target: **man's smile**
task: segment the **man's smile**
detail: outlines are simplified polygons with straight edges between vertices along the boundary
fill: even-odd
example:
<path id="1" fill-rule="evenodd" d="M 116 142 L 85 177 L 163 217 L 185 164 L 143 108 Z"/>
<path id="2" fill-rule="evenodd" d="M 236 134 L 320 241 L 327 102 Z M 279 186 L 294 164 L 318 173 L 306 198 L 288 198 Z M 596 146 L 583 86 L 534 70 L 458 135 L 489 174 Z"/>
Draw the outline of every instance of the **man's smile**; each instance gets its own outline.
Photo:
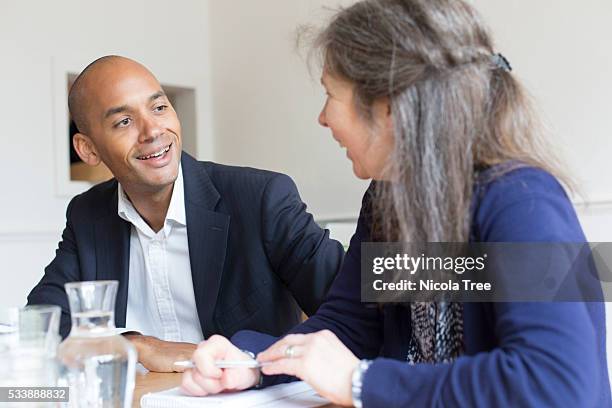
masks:
<path id="1" fill-rule="evenodd" d="M 169 151 L 171 146 L 172 146 L 172 143 L 167 146 L 156 152 L 146 155 L 138 156 L 137 159 L 142 160 L 147 160 L 160 157 Z"/>

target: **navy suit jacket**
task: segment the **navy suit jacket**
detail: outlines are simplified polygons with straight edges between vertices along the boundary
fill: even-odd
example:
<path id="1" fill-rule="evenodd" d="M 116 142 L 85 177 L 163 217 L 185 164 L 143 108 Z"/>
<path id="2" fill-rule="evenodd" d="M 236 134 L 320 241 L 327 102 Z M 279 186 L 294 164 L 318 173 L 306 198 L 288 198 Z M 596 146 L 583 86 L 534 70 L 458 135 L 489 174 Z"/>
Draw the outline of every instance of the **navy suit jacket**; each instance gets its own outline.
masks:
<path id="1" fill-rule="evenodd" d="M 329 233 L 317 225 L 301 200 L 294 182 L 286 175 L 255 169 L 226 166 L 208 162 L 199 162 L 184 152 L 182 158 L 189 253 L 197 311 L 205 339 L 215 333 L 230 336 L 239 329 L 251 329 L 277 335 L 287 331 L 300 321 L 300 309 L 310 315 L 317 310 L 341 265 L 344 253 L 341 244 L 329 238 Z M 119 280 L 115 314 L 116 327 L 125 327 L 129 276 L 130 224 L 117 215 L 118 192 L 115 179 L 98 185 L 72 199 L 67 210 L 67 222 L 55 258 L 45 270 L 44 276 L 28 297 L 28 304 L 56 304 L 62 308 L 60 331 L 63 338 L 69 333 L 71 325 L 68 302 L 64 289 L 65 282 L 96 280 Z"/>

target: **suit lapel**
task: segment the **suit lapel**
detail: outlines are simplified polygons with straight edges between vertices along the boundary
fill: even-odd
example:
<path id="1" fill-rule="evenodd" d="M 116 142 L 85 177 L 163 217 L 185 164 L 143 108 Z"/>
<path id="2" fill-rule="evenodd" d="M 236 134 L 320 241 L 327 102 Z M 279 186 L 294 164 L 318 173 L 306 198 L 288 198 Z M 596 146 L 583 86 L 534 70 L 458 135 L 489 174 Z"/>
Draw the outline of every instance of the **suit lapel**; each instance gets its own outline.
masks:
<path id="1" fill-rule="evenodd" d="M 109 213 L 96 220 L 94 228 L 96 255 L 96 280 L 117 280 L 119 283 L 115 311 L 115 323 L 117 327 L 125 327 L 128 289 L 129 277 L 130 224 L 118 216 L 117 211 L 117 189 L 115 188 L 114 193 L 110 201 Z"/>
<path id="2" fill-rule="evenodd" d="M 219 195 L 203 165 L 187 154 L 183 152 L 182 157 L 183 175 L 185 191 L 185 208 L 187 223 L 188 244 L 196 306 L 204 337 L 208 338 L 217 331 L 213 321 L 213 316 L 222 276 L 225 259 L 230 217 L 214 211 L 220 199 Z"/>

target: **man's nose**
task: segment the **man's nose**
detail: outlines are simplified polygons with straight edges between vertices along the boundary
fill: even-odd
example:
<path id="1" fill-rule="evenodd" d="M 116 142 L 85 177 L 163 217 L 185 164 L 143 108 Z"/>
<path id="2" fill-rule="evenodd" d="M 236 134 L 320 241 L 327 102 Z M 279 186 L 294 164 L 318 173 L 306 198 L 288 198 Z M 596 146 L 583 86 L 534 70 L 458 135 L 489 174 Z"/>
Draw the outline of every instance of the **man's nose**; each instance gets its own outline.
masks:
<path id="1" fill-rule="evenodd" d="M 142 131 L 140 135 L 140 142 L 143 143 L 150 142 L 154 140 L 162 134 L 163 134 L 163 128 L 157 118 L 153 116 L 143 117 L 143 126 Z"/>

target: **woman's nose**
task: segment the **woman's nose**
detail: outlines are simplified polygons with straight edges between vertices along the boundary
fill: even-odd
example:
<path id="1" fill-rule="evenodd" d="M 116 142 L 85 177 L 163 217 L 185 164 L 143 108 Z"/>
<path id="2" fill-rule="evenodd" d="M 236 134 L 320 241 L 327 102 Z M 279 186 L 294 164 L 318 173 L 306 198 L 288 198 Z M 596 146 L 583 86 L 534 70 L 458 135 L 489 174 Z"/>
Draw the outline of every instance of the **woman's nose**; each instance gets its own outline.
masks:
<path id="1" fill-rule="evenodd" d="M 324 127 L 328 127 L 325 114 L 325 109 L 322 109 L 320 113 L 318 119 L 319 124 Z"/>

